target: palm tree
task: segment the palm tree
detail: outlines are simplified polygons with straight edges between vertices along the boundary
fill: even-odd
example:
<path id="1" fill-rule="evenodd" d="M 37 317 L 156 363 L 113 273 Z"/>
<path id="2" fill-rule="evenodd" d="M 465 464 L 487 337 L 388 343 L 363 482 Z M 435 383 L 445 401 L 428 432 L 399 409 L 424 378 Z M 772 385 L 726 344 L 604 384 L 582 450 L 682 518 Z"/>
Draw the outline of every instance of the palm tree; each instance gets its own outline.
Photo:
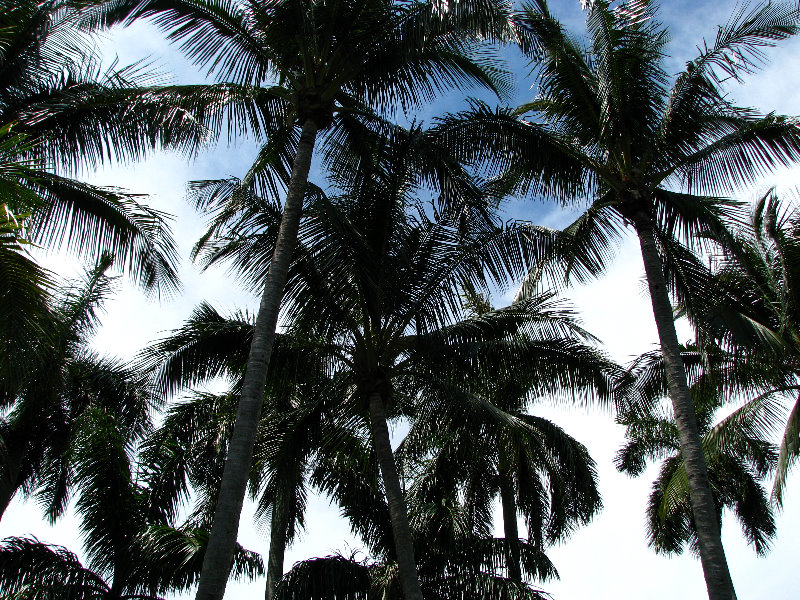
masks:
<path id="1" fill-rule="evenodd" d="M 25 222 L 25 237 L 39 244 L 57 248 L 63 246 L 95 262 L 104 251 L 116 255 L 118 264 L 148 291 L 172 291 L 178 286 L 174 244 L 163 215 L 139 203 L 134 195 L 116 189 L 89 185 L 67 176 L 81 167 L 93 167 L 112 158 L 136 158 L 155 145 L 191 151 L 204 141 L 207 131 L 204 114 L 192 118 L 185 107 L 200 103 L 193 88 L 158 88 L 137 65 L 122 69 L 100 70 L 100 62 L 85 31 L 92 29 L 80 11 L 93 3 L 80 0 L 14 1 L 2 0 L 0 7 L 0 203 L 11 213 L 29 215 Z"/>
<path id="2" fill-rule="evenodd" d="M 427 540 L 418 549 L 421 586 L 426 598 L 434 600 L 464 600 L 477 597 L 510 600 L 546 600 L 549 595 L 529 584 L 512 580 L 502 572 L 506 552 L 503 541 L 488 537 L 480 538 L 463 525 L 469 510 L 448 498 L 440 500 L 434 507 L 428 505 L 422 529 L 414 528 L 415 538 Z M 382 548 L 371 558 L 360 559 L 356 553 L 346 556 L 340 554 L 309 559 L 296 563 L 279 584 L 275 600 L 298 600 L 302 598 L 313 598 L 321 600 L 344 598 L 357 600 L 375 597 L 401 598 L 397 567 L 388 548 Z M 525 547 L 524 564 L 542 580 L 558 575 L 544 553 L 531 547 Z"/>
<path id="3" fill-rule="evenodd" d="M 778 452 L 754 418 L 741 418 L 739 410 L 715 424 L 715 415 L 730 395 L 729 377 L 738 357 L 707 347 L 701 352 L 697 345 L 683 347 L 681 355 L 691 382 L 691 392 L 709 471 L 709 478 L 721 528 L 723 508 L 729 508 L 735 513 L 748 540 L 758 554 L 765 554 L 777 530 L 767 496 L 760 482 L 777 464 Z M 632 384 L 616 420 L 626 427 L 627 443 L 618 451 L 615 461 L 617 469 L 633 476 L 641 475 L 650 460 L 662 460 L 661 468 L 653 486 L 647 509 L 649 543 L 659 553 L 681 553 L 686 545 L 697 551 L 697 535 L 688 494 L 685 463 L 681 459 L 678 433 L 672 413 L 659 401 L 667 396 L 664 362 L 660 352 L 652 351 L 637 358 L 631 365 Z"/>
<path id="4" fill-rule="evenodd" d="M 464 320 L 459 292 L 465 284 L 482 290 L 492 281 L 501 286 L 508 274 L 520 274 L 529 252 L 527 238 L 516 231 L 488 227 L 481 220 L 462 222 L 460 212 L 446 211 L 433 220 L 415 200 L 419 186 L 429 180 L 433 164 L 417 152 L 424 132 L 395 130 L 393 137 L 362 147 L 357 161 L 347 162 L 333 180 L 346 194 L 330 199 L 319 191 L 310 199 L 296 252 L 297 260 L 290 270 L 286 314 L 288 327 L 301 339 L 316 340 L 349 378 L 347 402 L 353 403 L 370 430 L 390 514 L 400 580 L 405 597 L 420 597 L 408 517 L 389 438 L 387 420 L 405 413 L 413 416 L 421 402 L 442 419 L 459 420 L 462 406 L 474 406 L 475 413 L 498 419 L 511 418 L 469 390 L 472 374 L 491 368 L 510 374 L 536 350 L 514 342 L 514 336 L 524 331 L 569 331 L 569 319 L 548 302 L 529 301 L 489 316 Z M 264 252 L 265 245 L 255 245 L 245 229 L 238 227 L 224 235 L 224 227 L 216 230 L 219 241 L 205 240 L 210 262 L 225 259 L 247 277 L 262 267 L 258 252 Z M 576 375 L 569 365 L 553 365 L 550 373 L 557 377 Z M 445 196 L 459 189 L 450 177 L 440 180 L 452 184 L 443 188 Z M 592 375 L 603 380 L 597 386 L 607 385 L 606 374 L 595 371 Z M 350 169 L 353 162 L 360 168 L 355 177 Z M 459 205 L 445 198 L 445 207 Z"/>
<path id="5" fill-rule="evenodd" d="M 508 576 L 512 581 L 523 582 L 521 554 L 529 545 L 539 551 L 565 537 L 577 527 L 590 521 L 601 505 L 596 479 L 595 465 L 586 448 L 551 421 L 528 413 L 528 405 L 540 397 L 563 397 L 568 401 L 578 398 L 607 401 L 614 385 L 614 366 L 583 342 L 584 331 L 572 320 L 568 309 L 564 309 L 561 321 L 549 332 L 545 321 L 534 336 L 529 332 L 512 341 L 524 352 L 525 362 L 509 377 L 498 378 L 494 367 L 473 376 L 470 385 L 493 406 L 510 416 L 506 419 L 486 419 L 486 415 L 465 410 L 461 420 L 444 425 L 432 414 L 415 415 L 415 423 L 399 450 L 404 463 L 411 460 L 411 504 L 436 504 L 437 498 L 453 490 L 461 489 L 472 527 L 478 529 L 491 526 L 494 499 L 499 495 L 502 509 Z M 486 299 L 471 294 L 467 297 L 470 310 L 475 316 L 491 315 L 493 309 Z M 528 528 L 528 542 L 521 541 L 517 522 L 521 512 Z M 543 306 L 553 301 L 551 294 L 544 293 L 537 299 Z M 602 380 L 604 373 L 609 380 L 605 385 Z"/>
<path id="6" fill-rule="evenodd" d="M 332 460 L 319 465 L 314 476 L 327 483 L 325 488 L 342 508 L 353 529 L 368 546 L 370 558 L 359 559 L 357 553 L 313 558 L 296 563 L 281 581 L 276 592 L 276 600 L 307 598 L 341 598 L 402 597 L 402 584 L 393 537 L 389 508 L 378 482 L 377 462 L 368 439 L 353 443 Z M 415 484 L 411 484 L 409 514 L 421 587 L 426 598 L 445 599 L 478 597 L 537 600 L 550 597 L 533 586 L 507 577 L 507 546 L 502 539 L 493 538 L 486 522 L 475 524 L 469 507 L 459 500 L 459 490 L 446 478 L 438 488 L 435 500 L 431 502 L 414 493 Z M 557 577 L 557 572 L 545 553 L 531 545 L 522 545 L 520 557 L 526 571 L 542 581 Z M 361 471 L 354 478 L 354 466 Z"/>
<path id="7" fill-rule="evenodd" d="M 197 495 L 191 521 L 199 526 L 210 527 L 235 416 L 237 391 L 240 387 L 253 330 L 252 318 L 241 312 L 227 319 L 206 304 L 199 306 L 182 327 L 147 350 L 143 356 L 153 375 L 153 383 L 163 396 L 203 383 L 219 375 L 231 379 L 232 391 L 222 395 L 195 393 L 192 398 L 171 407 L 161 426 L 144 444 L 144 459 L 153 475 L 150 485 L 164 502 L 176 503 L 186 495 L 188 483 Z M 285 550 L 303 525 L 306 499 L 312 480 L 337 487 L 336 476 L 321 477 L 328 454 L 342 452 L 353 443 L 351 417 L 340 403 L 343 392 L 336 388 L 336 376 L 326 375 L 325 365 L 314 363 L 315 347 L 279 333 L 268 379 L 266 407 L 260 421 L 251 474 L 251 495 L 258 500 L 257 520 L 270 519 L 270 545 L 267 573 L 266 597 L 270 600 L 283 573 Z"/>
<path id="8" fill-rule="evenodd" d="M 154 599 L 164 594 L 186 590 L 197 581 L 208 538 L 207 531 L 189 526 L 173 527 L 158 500 L 136 474 L 143 471 L 130 461 L 131 435 L 117 413 L 95 405 L 82 416 L 87 424 L 76 447 L 74 478 L 80 491 L 75 507 L 81 519 L 80 527 L 89 564 L 88 568 L 83 566 L 74 554 L 65 549 L 44 544 L 33 538 L 9 538 L 0 545 L 0 587 L 11 596 L 33 600 L 54 598 L 80 600 L 111 600 L 141 598 Z M 259 555 L 237 548 L 234 565 L 234 575 L 251 577 L 264 571 Z"/>
<path id="9" fill-rule="evenodd" d="M 678 256 L 683 250 L 678 241 L 692 242 L 701 230 L 719 228 L 730 203 L 713 195 L 729 192 L 778 167 L 790 165 L 800 157 L 800 127 L 795 119 L 737 107 L 724 92 L 724 81 L 753 72 L 765 61 L 764 49 L 798 32 L 798 8 L 774 2 L 737 12 L 675 79 L 665 70 L 667 31 L 656 19 L 656 7 L 647 0 L 613 3 L 603 0 L 592 2 L 587 13 L 588 42 L 585 47 L 570 36 L 550 13 L 544 0 L 529 4 L 518 19 L 524 49 L 538 59 L 539 97 L 513 112 L 478 106 L 470 113 L 445 120 L 441 131 L 464 140 L 471 134 L 477 158 L 494 160 L 495 168 L 506 169 L 506 185 L 520 190 L 533 183 L 533 189 L 567 202 L 593 199 L 586 213 L 560 235 L 542 228 L 530 228 L 561 257 L 567 274 L 581 279 L 598 274 L 608 264 L 613 244 L 626 227 L 632 227 L 639 241 L 681 441 L 700 547 L 700 554 L 710 598 L 731 600 L 734 592 L 722 545 L 706 466 L 675 331 L 668 283 L 691 275 L 680 270 Z"/>
<path id="10" fill-rule="evenodd" d="M 798 434 L 800 430 L 800 346 L 800 313 L 798 309 L 798 289 L 800 278 L 797 267 L 800 250 L 800 215 L 795 208 L 785 206 L 771 189 L 754 205 L 749 222 L 739 224 L 719 247 L 711 276 L 712 292 L 704 302 L 693 303 L 688 298 L 686 308 L 693 321 L 706 338 L 720 343 L 737 358 L 726 371 L 725 386 L 728 394 L 739 394 L 749 400 L 733 414 L 732 418 L 745 420 L 759 427 L 761 435 L 770 435 L 778 428 L 783 429 L 772 496 L 781 506 L 786 478 L 790 467 L 800 453 Z M 786 415 L 782 409 L 784 405 L 791 407 Z"/>
<path id="11" fill-rule="evenodd" d="M 14 382 L 4 381 L 8 388 L 2 404 L 8 411 L 0 421 L 0 433 L 3 451 L 0 466 L 0 516 L 4 512 L 15 493 L 36 494 L 52 522 L 65 511 L 75 479 L 74 458 L 77 446 L 91 424 L 86 415 L 95 409 L 117 413 L 119 423 L 130 435 L 129 443 L 135 443 L 149 428 L 154 400 L 142 374 L 116 359 L 99 356 L 87 347 L 97 324 L 98 312 L 112 285 L 112 280 L 104 274 L 113 262 L 106 255 L 95 268 L 87 272 L 84 281 L 64 286 L 52 304 L 36 338 L 27 340 L 22 348 L 13 350 L 15 359 L 24 365 L 27 375 Z"/>
<path id="12" fill-rule="evenodd" d="M 246 178 L 247 185 L 258 184 L 260 195 L 268 195 L 276 171 L 288 184 L 281 225 L 262 295 L 235 428 L 217 509 L 205 573 L 197 593 L 198 600 L 221 600 L 245 492 L 280 303 L 298 231 L 305 188 L 318 132 L 323 132 L 336 144 L 346 135 L 348 121 L 369 115 L 372 109 L 407 109 L 431 98 L 438 90 L 471 82 L 497 89 L 496 62 L 478 63 L 471 55 L 481 35 L 503 33 L 507 25 L 505 1 L 444 3 L 436 2 L 394 2 L 390 0 L 279 0 L 232 3 L 221 0 L 113 0 L 103 18 L 107 23 L 151 16 L 190 57 L 222 80 L 260 87 L 275 109 L 268 128 L 269 138 Z"/>

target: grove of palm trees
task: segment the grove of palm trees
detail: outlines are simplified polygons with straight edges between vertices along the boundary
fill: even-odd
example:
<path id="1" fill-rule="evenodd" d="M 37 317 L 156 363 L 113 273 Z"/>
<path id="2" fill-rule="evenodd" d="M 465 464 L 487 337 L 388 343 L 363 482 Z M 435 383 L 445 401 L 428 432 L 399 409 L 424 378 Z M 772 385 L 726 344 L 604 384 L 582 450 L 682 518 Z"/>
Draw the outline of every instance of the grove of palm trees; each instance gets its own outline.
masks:
<path id="1" fill-rule="evenodd" d="M 800 174 L 799 7 L 794 1 L 746 4 L 593 0 L 0 0 L 0 576 L 0 600 L 235 599 L 263 595 L 266 600 L 640 598 L 791 598 L 799 519 L 794 468 L 800 454 Z"/>

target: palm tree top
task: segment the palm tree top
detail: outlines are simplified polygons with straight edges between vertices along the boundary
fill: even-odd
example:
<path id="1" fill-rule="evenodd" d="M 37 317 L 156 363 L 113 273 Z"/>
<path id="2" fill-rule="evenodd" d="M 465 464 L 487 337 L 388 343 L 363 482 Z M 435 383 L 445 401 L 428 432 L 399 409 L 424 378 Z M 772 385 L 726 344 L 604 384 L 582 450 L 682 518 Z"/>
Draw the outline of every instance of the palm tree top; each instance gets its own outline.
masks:
<path id="1" fill-rule="evenodd" d="M 178 2 L 115 0 L 95 12 L 97 20 L 108 24 L 149 17 L 194 61 L 222 81 L 263 87 L 292 106 L 291 117 L 301 124 L 310 118 L 322 129 L 330 125 L 335 112 L 362 109 L 364 104 L 381 110 L 418 106 L 431 100 L 438 91 L 463 84 L 478 84 L 501 94 L 509 90 L 509 79 L 499 59 L 479 50 L 479 38 L 509 36 L 509 4 L 503 0 L 480 3 L 453 3 L 381 0 L 281 0 L 233 2 L 226 0 L 182 0 Z"/>

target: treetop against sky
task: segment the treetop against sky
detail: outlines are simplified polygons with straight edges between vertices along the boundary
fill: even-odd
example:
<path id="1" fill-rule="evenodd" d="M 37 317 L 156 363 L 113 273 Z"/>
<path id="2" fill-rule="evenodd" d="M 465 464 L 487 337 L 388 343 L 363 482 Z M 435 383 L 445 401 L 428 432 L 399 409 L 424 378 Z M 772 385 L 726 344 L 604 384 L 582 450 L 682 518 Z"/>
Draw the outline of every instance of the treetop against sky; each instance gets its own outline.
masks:
<path id="1" fill-rule="evenodd" d="M 582 409 L 544 407 L 536 413 L 553 419 L 589 448 L 598 465 L 604 510 L 592 523 L 549 554 L 563 579 L 542 586 L 557 598 L 608 597 L 700 597 L 705 593 L 698 562 L 690 555 L 667 559 L 656 555 L 646 547 L 644 508 L 655 471 L 653 467 L 635 480 L 616 473 L 611 460 L 623 439 L 623 433 L 602 410 L 585 414 Z M 222 142 L 189 162 L 171 153 L 159 153 L 133 164 L 109 166 L 85 175 L 89 182 L 126 188 L 135 193 L 148 193 L 151 207 L 174 214 L 173 228 L 183 261 L 180 270 L 184 285 L 182 297 L 159 303 L 147 300 L 125 282 L 110 302 L 93 346 L 103 353 L 131 357 L 145 344 L 178 326 L 201 300 L 208 300 L 220 310 L 255 307 L 255 300 L 220 269 L 200 274 L 188 261 L 188 252 L 205 226 L 203 218 L 192 211 L 184 200 L 186 181 L 243 175 L 258 150 L 251 140 L 238 139 L 229 144 Z M 641 279 L 641 261 L 635 244 L 627 240 L 620 249 L 617 261 L 604 279 L 568 292 L 580 310 L 585 327 L 600 338 L 614 357 L 622 362 L 655 346 L 656 338 L 648 301 Z M 792 598 L 794 557 L 793 540 L 800 536 L 800 516 L 790 502 L 800 491 L 790 477 L 785 510 L 777 515 L 778 535 L 771 553 L 760 559 L 745 545 L 736 525 L 727 521 L 722 533 L 739 597 Z M 737 104 L 788 115 L 800 115 L 800 39 L 768 51 L 770 62 L 761 73 L 747 77 L 745 85 L 729 85 Z M 662 3 L 659 15 L 671 30 L 669 69 L 678 73 L 703 37 L 710 40 L 735 8 L 734 2 L 704 3 L 679 1 Z M 103 50 L 108 57 L 117 55 L 123 65 L 147 56 L 178 83 L 191 83 L 205 79 L 152 26 L 140 23 L 107 34 Z M 311 500 L 306 532 L 287 553 L 287 565 L 307 557 L 361 546 L 324 497 Z M 76 519 L 71 514 L 51 528 L 40 520 L 38 507 L 15 502 L 0 525 L 0 537 L 34 533 L 43 541 L 62 544 L 81 555 Z M 552 227 L 568 224 L 575 215 L 551 204 L 511 201 L 505 206 L 504 219 L 530 219 Z M 517 91 L 510 105 L 529 100 L 535 93 L 523 58 L 507 50 L 510 67 L 518 77 Z M 571 32 L 584 30 L 584 15 L 577 0 L 552 1 L 552 9 Z M 440 113 L 464 108 L 463 94 L 451 93 L 408 118 L 429 123 Z M 268 533 L 251 526 L 252 506 L 243 515 L 239 539 L 245 547 L 266 554 Z M 741 190 L 740 199 L 751 201 L 762 188 L 775 184 L 787 190 L 797 186 L 798 169 L 767 179 L 757 189 Z M 45 257 L 42 261 L 60 271 L 79 270 L 72 259 Z M 227 598 L 251 597 L 251 586 L 231 583 Z M 322 168 L 315 162 L 309 180 L 322 183 Z M 689 339 L 691 332 L 686 328 L 679 330 L 680 340 Z M 478 96 L 487 103 L 496 101 L 485 93 Z M 502 306 L 514 290 L 494 303 Z M 402 435 L 404 428 L 398 425 L 394 435 Z"/>

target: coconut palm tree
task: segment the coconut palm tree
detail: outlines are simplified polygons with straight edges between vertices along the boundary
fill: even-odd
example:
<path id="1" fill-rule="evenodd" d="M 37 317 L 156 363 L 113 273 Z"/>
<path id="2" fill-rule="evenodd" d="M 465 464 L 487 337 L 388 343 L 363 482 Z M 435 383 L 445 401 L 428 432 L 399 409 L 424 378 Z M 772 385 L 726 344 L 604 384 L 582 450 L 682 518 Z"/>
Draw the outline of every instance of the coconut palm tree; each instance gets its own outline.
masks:
<path id="1" fill-rule="evenodd" d="M 81 12 L 93 3 L 74 0 L 22 1 L 0 1 L 0 202 L 13 214 L 26 214 L 24 235 L 31 241 L 52 248 L 64 247 L 95 262 L 104 251 L 116 255 L 118 265 L 146 290 L 170 292 L 178 286 L 174 244 L 162 214 L 139 203 L 136 196 L 117 189 L 90 185 L 69 177 L 80 168 L 94 167 L 111 158 L 134 159 L 156 145 L 191 151 L 204 141 L 207 133 L 202 113 L 191 117 L 184 105 L 198 104 L 192 88 L 159 88 L 140 66 L 103 69 L 92 47 L 91 28 Z"/>
<path id="2" fill-rule="evenodd" d="M 486 228 L 484 221 L 461 222 L 460 215 L 447 211 L 432 218 L 417 204 L 416 193 L 430 171 L 418 168 L 420 132 L 397 130 L 392 137 L 362 148 L 357 162 L 360 170 L 353 176 L 349 162 L 334 178 L 337 189 L 347 192 L 331 199 L 318 192 L 310 202 L 299 237 L 296 262 L 290 270 L 286 312 L 287 325 L 300 339 L 317 340 L 348 378 L 348 401 L 353 403 L 370 430 L 390 514 L 400 580 L 405 597 L 420 597 L 413 547 L 403 495 L 389 440 L 387 420 L 403 414 L 413 416 L 421 402 L 442 419 L 459 420 L 464 406 L 474 406 L 475 413 L 499 420 L 511 418 L 470 390 L 468 382 L 481 368 L 512 372 L 534 352 L 535 345 L 515 344 L 515 334 L 570 331 L 570 318 L 546 300 L 531 300 L 483 318 L 463 319 L 460 292 L 465 284 L 482 290 L 492 282 L 502 285 L 510 274 L 520 275 L 531 249 L 526 246 L 528 238 L 511 229 Z M 210 262 L 226 259 L 246 276 L 261 267 L 258 252 L 265 252 L 238 227 L 225 235 L 218 229 L 219 241 L 204 240 Z M 576 376 L 570 365 L 552 363 L 550 374 L 556 378 Z M 592 374 L 596 386 L 608 385 L 602 366 Z M 444 187 L 444 194 L 459 189 Z"/>
<path id="3" fill-rule="evenodd" d="M 221 599 L 245 491 L 281 299 L 299 225 L 305 188 L 318 133 L 338 144 L 345 135 L 348 121 L 370 115 L 372 109 L 385 110 L 407 109 L 432 98 L 437 91 L 471 82 L 497 90 L 498 72 L 496 61 L 480 63 L 472 54 L 481 36 L 503 34 L 507 28 L 507 2 L 396 2 L 389 0 L 282 0 L 236 3 L 219 0 L 112 0 L 101 20 L 107 23 L 151 16 L 193 60 L 224 81 L 261 87 L 264 96 L 273 98 L 274 110 L 268 140 L 244 181 L 259 185 L 258 194 L 267 196 L 277 173 L 287 184 L 282 224 L 263 291 L 232 444 L 214 525 L 206 572 L 196 596 L 201 600 Z"/>
<path id="4" fill-rule="evenodd" d="M 691 392 L 709 471 L 709 477 L 721 528 L 723 508 L 731 509 L 739 520 L 744 534 L 759 555 L 768 551 L 770 540 L 777 532 L 766 492 L 760 482 L 776 467 L 778 452 L 755 418 L 743 418 L 739 410 L 715 424 L 716 413 L 730 398 L 729 377 L 738 358 L 707 346 L 702 352 L 694 344 L 682 348 L 682 356 L 691 385 Z M 616 420 L 626 427 L 627 443 L 618 451 L 615 462 L 618 469 L 632 476 L 641 475 L 649 461 L 662 461 L 646 510 L 650 545 L 660 553 L 681 553 L 687 544 L 697 552 L 697 535 L 688 494 L 685 464 L 681 459 L 678 433 L 671 411 L 660 402 L 667 396 L 664 362 L 660 351 L 651 351 L 637 358 L 631 365 L 632 384 Z"/>
<path id="5" fill-rule="evenodd" d="M 492 405 L 510 416 L 509 420 L 487 420 L 484 415 L 466 410 L 459 421 L 444 425 L 432 414 L 417 414 L 414 425 L 399 449 L 404 464 L 411 464 L 408 477 L 414 482 L 409 493 L 414 505 L 429 503 L 434 507 L 438 497 L 450 490 L 461 490 L 472 527 L 479 531 L 492 525 L 494 500 L 499 496 L 502 508 L 508 578 L 523 582 L 521 554 L 528 545 L 539 551 L 567 536 L 575 528 L 588 522 L 601 506 L 594 463 L 585 447 L 549 420 L 528 413 L 529 405 L 540 398 L 608 401 L 614 384 L 615 367 L 584 342 L 585 333 L 565 310 L 562 328 L 512 341 L 527 349 L 526 361 L 510 376 L 499 377 L 493 367 L 474 375 L 469 385 Z M 493 309 L 486 299 L 471 294 L 467 296 L 469 309 L 475 316 L 490 315 Z M 528 542 L 520 539 L 517 520 L 521 513 L 528 528 Z M 552 295 L 544 293 L 538 301 L 545 303 L 552 301 Z M 602 385 L 601 373 L 609 379 Z M 550 365 L 556 365 L 558 372 L 552 372 Z"/>
<path id="6" fill-rule="evenodd" d="M 726 79 L 739 80 L 758 69 L 765 59 L 764 49 L 798 32 L 798 11 L 795 5 L 771 3 L 737 11 L 709 44 L 673 79 L 665 67 L 668 32 L 658 21 L 655 5 L 646 0 L 612 3 L 604 0 L 588 3 L 586 46 L 571 37 L 549 11 L 544 0 L 527 4 L 518 21 L 524 49 L 536 57 L 539 97 L 515 111 L 495 110 L 480 105 L 468 114 L 446 120 L 441 130 L 464 140 L 471 136 L 476 159 L 494 159 L 494 168 L 507 171 L 506 185 L 520 191 L 532 184 L 533 190 L 569 202 L 590 198 L 592 203 L 586 213 L 561 234 L 534 227 L 529 234 L 550 242 L 553 253 L 562 255 L 561 272 L 580 279 L 598 274 L 609 262 L 614 244 L 625 228 L 632 227 L 639 241 L 681 441 L 708 592 L 711 599 L 732 599 L 734 592 L 719 533 L 718 522 L 699 435 L 674 327 L 669 282 L 692 275 L 681 270 L 678 255 L 685 252 L 677 241 L 692 242 L 703 229 L 722 229 L 722 217 L 730 211 L 730 203 L 717 197 L 776 168 L 794 163 L 800 156 L 800 127 L 796 119 L 737 107 L 723 89 Z"/>
<path id="7" fill-rule="evenodd" d="M 797 267 L 800 250 L 800 216 L 796 208 L 783 202 L 770 190 L 754 204 L 749 221 L 740 223 L 718 248 L 711 275 L 712 292 L 704 302 L 693 302 L 687 297 L 686 308 L 693 321 L 706 338 L 721 344 L 737 358 L 726 371 L 725 388 L 728 394 L 737 394 L 750 399 L 731 416 L 759 426 L 761 435 L 769 436 L 777 429 L 783 429 L 772 497 L 781 506 L 786 478 L 790 467 L 800 453 L 798 434 L 800 430 L 800 366 L 798 292 L 800 277 Z"/>
<path id="8" fill-rule="evenodd" d="M 378 482 L 377 464 L 369 439 L 354 442 L 334 459 L 318 466 L 315 476 L 331 484 L 326 489 L 342 508 L 353 529 L 368 546 L 368 558 L 360 559 L 354 551 L 350 556 L 336 555 L 308 559 L 297 563 L 285 574 L 276 591 L 276 599 L 317 598 L 369 598 L 374 596 L 402 598 L 402 588 L 393 539 L 389 508 Z M 537 600 L 549 597 L 529 584 L 510 579 L 507 575 L 507 546 L 502 539 L 493 538 L 488 523 L 474 523 L 468 506 L 459 500 L 459 489 L 444 477 L 433 501 L 426 499 L 410 490 L 409 520 L 413 533 L 421 588 L 427 598 L 443 599 L 482 597 Z M 526 571 L 542 582 L 558 575 L 545 553 L 531 545 L 522 545 L 520 557 Z M 353 478 L 354 466 L 361 468 L 357 476 Z"/>
<path id="9" fill-rule="evenodd" d="M 82 415 L 88 426 L 81 433 L 80 443 L 76 445 L 74 479 L 80 491 L 75 505 L 88 559 L 88 567 L 83 566 L 74 554 L 63 548 L 47 545 L 34 538 L 9 538 L 0 543 L 0 586 L 10 596 L 35 600 L 49 598 L 85 600 L 96 599 L 156 598 L 168 593 L 186 590 L 196 582 L 208 539 L 207 531 L 188 526 L 172 527 L 157 499 L 137 476 L 138 466 L 130 461 L 131 436 L 117 412 L 95 405 Z M 251 577 L 264 571 L 259 555 L 237 548 L 233 569 L 234 575 Z"/>
<path id="10" fill-rule="evenodd" d="M 235 415 L 237 391 L 240 387 L 253 330 L 252 318 L 240 312 L 227 319 L 205 304 L 198 307 L 182 328 L 152 346 L 143 355 L 153 377 L 156 388 L 166 395 L 202 384 L 220 375 L 231 379 L 232 391 L 222 395 L 195 392 L 189 400 L 172 406 L 158 430 L 144 443 L 143 458 L 152 474 L 150 485 L 175 514 L 177 502 L 186 497 L 189 484 L 197 496 L 190 521 L 198 526 L 210 527 Z M 341 404 L 342 390 L 337 389 L 336 377 L 327 374 L 324 363 L 315 364 L 314 356 L 320 352 L 311 345 L 279 334 L 268 380 L 266 405 L 259 427 L 250 482 L 251 494 L 258 502 L 256 520 L 270 519 L 270 547 L 267 572 L 266 598 L 271 599 L 283 573 L 285 550 L 303 525 L 307 493 L 314 482 L 336 486 L 336 476 L 319 477 L 326 469 L 319 465 L 331 460 L 326 454 L 341 452 L 352 445 L 355 432 L 345 406 Z"/>
<path id="11" fill-rule="evenodd" d="M 468 510 L 449 499 L 438 502 L 435 509 L 428 505 L 422 529 L 414 528 L 415 538 L 427 540 L 418 549 L 421 586 L 426 598 L 445 600 L 481 597 L 509 600 L 545 600 L 551 596 L 530 584 L 512 580 L 504 572 L 505 547 L 503 541 L 488 537 L 480 538 L 464 526 Z M 373 554 L 373 558 L 360 558 L 356 553 L 346 556 L 340 554 L 309 559 L 296 563 L 279 584 L 276 596 L 276 600 L 298 600 L 302 598 L 317 598 L 321 600 L 341 598 L 356 599 L 376 597 L 401 598 L 397 567 L 388 548 Z M 543 553 L 530 547 L 523 554 L 525 566 L 544 580 L 556 576 L 555 569 Z"/>
<path id="12" fill-rule="evenodd" d="M 105 273 L 112 263 L 107 255 L 95 268 L 87 272 L 84 280 L 65 285 L 54 300 L 36 338 L 27 340 L 22 349 L 14 349 L 14 357 L 26 367 L 26 376 L 9 387 L 2 406 L 8 411 L 0 420 L 0 435 L 2 439 L 2 460 L 0 464 L 0 515 L 17 492 L 37 496 L 49 520 L 54 521 L 65 511 L 75 480 L 74 459 L 77 447 L 91 423 L 86 416 L 93 410 L 107 410 L 117 414 L 119 423 L 130 436 L 129 443 L 134 443 L 149 429 L 154 400 L 142 373 L 114 358 L 99 356 L 87 347 L 98 323 L 98 313 L 113 284 Z"/>

